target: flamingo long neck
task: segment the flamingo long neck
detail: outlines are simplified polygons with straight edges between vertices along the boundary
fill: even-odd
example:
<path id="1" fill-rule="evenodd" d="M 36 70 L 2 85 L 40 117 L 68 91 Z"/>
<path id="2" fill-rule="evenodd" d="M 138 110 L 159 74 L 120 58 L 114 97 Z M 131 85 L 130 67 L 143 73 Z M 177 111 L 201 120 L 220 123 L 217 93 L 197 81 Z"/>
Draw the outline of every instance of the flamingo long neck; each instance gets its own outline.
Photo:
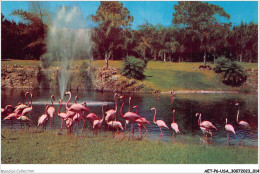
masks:
<path id="1" fill-rule="evenodd" d="M 33 108 L 32 105 L 32 93 L 31 96 L 31 108 Z"/>
<path id="2" fill-rule="evenodd" d="M 136 114 L 138 114 L 138 106 L 136 106 Z"/>
<path id="3" fill-rule="evenodd" d="M 48 115 L 47 112 L 47 107 L 45 103 L 45 114 Z"/>
<path id="4" fill-rule="evenodd" d="M 199 126 L 201 123 L 201 114 L 199 114 L 198 123 Z"/>
<path id="5" fill-rule="evenodd" d="M 25 95 L 28 103 L 28 108 L 30 105 L 29 100 L 27 96 L 28 95 Z"/>
<path id="6" fill-rule="evenodd" d="M 153 122 L 156 124 L 155 120 L 157 112 L 155 107 L 155 110 Z"/>
<path id="7" fill-rule="evenodd" d="M 75 96 L 75 104 L 77 104 L 77 96 Z"/>
<path id="8" fill-rule="evenodd" d="M 173 112 L 173 122 L 171 123 L 175 123 L 175 112 Z"/>
<path id="9" fill-rule="evenodd" d="M 60 109 L 62 104 L 63 103 L 59 102 L 60 104 L 58 110 L 58 114 L 60 114 Z"/>
<path id="10" fill-rule="evenodd" d="M 104 118 L 104 105 L 102 105 L 102 118 L 101 122 L 103 122 Z"/>
<path id="11" fill-rule="evenodd" d="M 129 108 L 128 112 L 132 111 L 131 110 L 130 105 L 131 101 L 131 97 L 129 97 Z"/>
<path id="12" fill-rule="evenodd" d="M 118 107 L 116 97 L 114 97 L 115 99 L 115 111 L 117 112 Z"/>
<path id="13" fill-rule="evenodd" d="M 69 109 L 68 103 L 70 102 L 71 98 L 71 93 L 68 94 L 70 95 L 69 99 L 66 104 L 66 109 Z"/>
<path id="14" fill-rule="evenodd" d="M 237 116 L 237 120 L 236 121 L 238 122 L 239 113 L 239 109 L 238 108 Z"/>
<path id="15" fill-rule="evenodd" d="M 51 96 L 51 102 L 53 107 L 54 107 L 53 102 L 53 98 Z"/>
<path id="16" fill-rule="evenodd" d="M 124 117 L 123 112 L 122 112 L 125 101 L 123 99 L 123 102 L 120 110 L 120 114 L 123 118 Z"/>

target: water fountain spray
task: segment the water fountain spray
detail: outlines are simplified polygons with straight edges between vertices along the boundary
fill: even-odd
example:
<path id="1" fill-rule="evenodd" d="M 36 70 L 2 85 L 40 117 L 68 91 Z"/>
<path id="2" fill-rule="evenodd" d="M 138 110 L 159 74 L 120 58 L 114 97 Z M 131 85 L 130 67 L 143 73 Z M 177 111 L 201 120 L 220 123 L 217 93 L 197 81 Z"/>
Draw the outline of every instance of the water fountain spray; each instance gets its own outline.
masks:
<path id="1" fill-rule="evenodd" d="M 58 9 L 56 16 L 53 22 L 53 25 L 49 27 L 47 41 L 47 53 L 48 51 L 50 61 L 57 60 L 60 67 L 61 68 L 59 72 L 58 79 L 61 98 L 62 100 L 66 91 L 69 78 L 69 74 L 68 70 L 72 67 L 74 59 L 83 59 L 90 58 L 92 53 L 91 48 L 91 31 L 86 26 L 86 20 L 84 20 L 81 12 L 77 6 L 69 7 L 62 6 L 62 7 Z"/>

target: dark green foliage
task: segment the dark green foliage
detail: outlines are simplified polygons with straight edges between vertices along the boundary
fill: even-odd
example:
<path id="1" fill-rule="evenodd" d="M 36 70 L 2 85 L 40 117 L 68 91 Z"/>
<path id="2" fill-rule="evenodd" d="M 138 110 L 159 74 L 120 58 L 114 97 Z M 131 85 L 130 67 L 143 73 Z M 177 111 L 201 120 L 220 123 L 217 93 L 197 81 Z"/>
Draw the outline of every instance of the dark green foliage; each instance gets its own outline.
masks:
<path id="1" fill-rule="evenodd" d="M 145 78 L 144 71 L 146 65 L 144 61 L 140 59 L 136 58 L 132 56 L 128 57 L 124 60 L 122 71 L 121 73 L 128 78 L 132 78 L 136 79 L 141 80 Z"/>
<path id="2" fill-rule="evenodd" d="M 224 57 L 221 57 L 216 60 L 216 66 L 213 70 L 217 73 L 221 73 L 222 75 L 222 80 L 225 84 L 233 86 L 239 86 L 244 82 L 246 81 L 247 77 L 247 76 L 243 67 L 236 62 L 232 61 L 231 60 Z"/>

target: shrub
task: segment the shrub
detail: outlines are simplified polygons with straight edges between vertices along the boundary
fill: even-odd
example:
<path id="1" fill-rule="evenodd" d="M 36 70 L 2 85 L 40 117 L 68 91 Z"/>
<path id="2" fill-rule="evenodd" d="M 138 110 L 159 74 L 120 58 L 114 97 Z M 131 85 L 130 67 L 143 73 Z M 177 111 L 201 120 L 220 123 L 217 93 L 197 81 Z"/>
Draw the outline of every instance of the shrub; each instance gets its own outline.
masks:
<path id="1" fill-rule="evenodd" d="M 247 76 L 243 67 L 236 62 L 234 61 L 232 61 L 224 57 L 221 57 L 216 60 L 216 66 L 213 70 L 217 73 L 221 73 L 222 77 L 222 81 L 227 85 L 235 86 L 239 86 L 244 82 L 246 81 L 247 77 Z"/>
<path id="2" fill-rule="evenodd" d="M 144 71 L 146 65 L 144 61 L 140 59 L 136 58 L 132 56 L 130 56 L 125 59 L 123 63 L 123 67 L 121 71 L 122 75 L 126 76 L 128 78 L 132 78 L 136 79 L 141 80 L 145 78 Z"/>

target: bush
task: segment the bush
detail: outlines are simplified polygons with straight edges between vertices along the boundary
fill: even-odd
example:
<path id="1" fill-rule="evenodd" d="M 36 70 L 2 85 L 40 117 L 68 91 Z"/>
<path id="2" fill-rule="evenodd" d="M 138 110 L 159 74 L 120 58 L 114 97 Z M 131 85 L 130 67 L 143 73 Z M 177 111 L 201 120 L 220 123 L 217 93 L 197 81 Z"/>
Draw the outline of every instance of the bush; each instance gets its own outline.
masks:
<path id="1" fill-rule="evenodd" d="M 244 82 L 246 81 L 247 77 L 247 76 L 243 67 L 236 62 L 230 60 L 224 57 L 221 57 L 216 60 L 216 66 L 213 70 L 217 73 L 221 73 L 222 77 L 222 81 L 227 85 L 235 86 L 239 86 Z"/>
<path id="2" fill-rule="evenodd" d="M 123 63 L 123 67 L 121 71 L 122 75 L 126 76 L 128 78 L 132 78 L 136 79 L 141 80 L 145 78 L 144 71 L 146 65 L 144 61 L 140 59 L 136 58 L 132 56 L 130 56 L 125 59 Z"/>

